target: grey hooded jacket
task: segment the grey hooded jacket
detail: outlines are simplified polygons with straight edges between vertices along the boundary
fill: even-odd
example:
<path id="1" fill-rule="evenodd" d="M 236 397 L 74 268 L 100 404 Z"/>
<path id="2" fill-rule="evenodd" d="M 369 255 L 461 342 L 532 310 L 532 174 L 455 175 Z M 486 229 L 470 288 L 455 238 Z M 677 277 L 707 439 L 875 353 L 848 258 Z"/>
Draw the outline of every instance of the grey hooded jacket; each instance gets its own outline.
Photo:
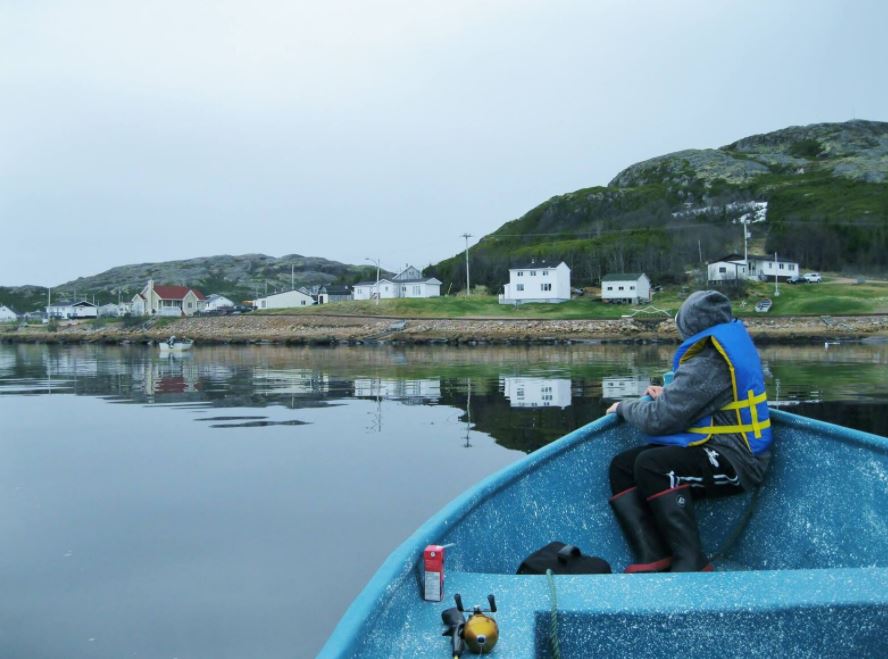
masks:
<path id="1" fill-rule="evenodd" d="M 732 401 L 732 388 L 728 365 L 710 342 L 705 348 L 681 364 L 674 374 L 674 379 L 655 400 L 637 400 L 622 402 L 617 406 L 617 414 L 646 434 L 654 436 L 683 432 L 697 419 L 710 414 L 714 414 L 714 423 L 720 425 L 732 425 L 737 421 L 731 412 L 719 412 L 720 408 Z M 717 291 L 698 291 L 691 294 L 682 305 L 675 320 L 680 334 L 683 340 L 715 325 L 731 321 L 732 315 L 729 299 Z M 770 453 L 754 456 L 740 434 L 727 435 L 715 435 L 704 445 L 715 449 L 731 463 L 744 487 L 748 489 L 761 483 L 770 459 Z"/>

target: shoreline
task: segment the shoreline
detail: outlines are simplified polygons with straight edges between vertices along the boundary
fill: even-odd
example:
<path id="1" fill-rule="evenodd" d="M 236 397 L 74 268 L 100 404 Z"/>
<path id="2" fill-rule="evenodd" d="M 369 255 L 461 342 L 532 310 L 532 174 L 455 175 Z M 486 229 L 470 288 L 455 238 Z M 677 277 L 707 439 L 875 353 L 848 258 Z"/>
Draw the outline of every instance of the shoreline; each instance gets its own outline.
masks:
<path id="1" fill-rule="evenodd" d="M 629 319 L 559 320 L 390 318 L 299 314 L 291 315 L 250 315 L 151 320 L 126 328 L 120 322 L 98 325 L 92 320 L 62 321 L 54 332 L 43 326 L 33 326 L 0 333 L 0 343 L 101 344 L 154 343 L 173 335 L 194 340 L 196 345 L 240 344 L 326 345 L 397 344 L 433 345 L 596 343 L 679 343 L 679 338 L 672 319 Z M 858 341 L 868 339 L 888 341 L 888 314 L 851 316 L 799 316 L 743 319 L 756 343 L 817 343 L 830 340 Z"/>

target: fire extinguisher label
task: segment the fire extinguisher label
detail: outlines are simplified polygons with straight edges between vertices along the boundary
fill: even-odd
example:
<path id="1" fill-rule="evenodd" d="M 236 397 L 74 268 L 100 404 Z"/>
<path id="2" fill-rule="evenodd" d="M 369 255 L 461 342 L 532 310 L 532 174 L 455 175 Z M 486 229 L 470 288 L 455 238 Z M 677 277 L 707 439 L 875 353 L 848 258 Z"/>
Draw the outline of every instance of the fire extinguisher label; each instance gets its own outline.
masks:
<path id="1" fill-rule="evenodd" d="M 425 576 L 424 593 L 425 591 L 424 599 L 431 601 L 442 601 L 441 582 L 441 574 L 438 572 L 425 571 Z"/>

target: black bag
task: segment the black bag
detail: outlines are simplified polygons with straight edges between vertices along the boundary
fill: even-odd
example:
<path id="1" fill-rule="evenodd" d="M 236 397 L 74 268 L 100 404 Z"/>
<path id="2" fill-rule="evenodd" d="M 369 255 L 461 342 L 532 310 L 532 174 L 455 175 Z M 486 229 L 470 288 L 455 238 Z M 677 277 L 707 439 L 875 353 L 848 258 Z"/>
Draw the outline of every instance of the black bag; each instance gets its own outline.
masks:
<path id="1" fill-rule="evenodd" d="M 610 574 L 612 570 L 608 562 L 601 558 L 583 555 L 578 547 L 555 541 L 530 554 L 521 564 L 517 570 L 517 574 L 545 574 L 548 568 L 555 574 Z"/>

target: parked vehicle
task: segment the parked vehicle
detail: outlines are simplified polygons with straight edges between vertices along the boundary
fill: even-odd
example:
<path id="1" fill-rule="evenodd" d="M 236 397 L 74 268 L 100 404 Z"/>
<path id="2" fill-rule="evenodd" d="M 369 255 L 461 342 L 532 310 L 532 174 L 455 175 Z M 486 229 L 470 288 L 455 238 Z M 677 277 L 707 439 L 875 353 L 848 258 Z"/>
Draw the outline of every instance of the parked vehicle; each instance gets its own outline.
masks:
<path id="1" fill-rule="evenodd" d="M 794 275 L 787 280 L 787 284 L 803 284 L 808 283 L 806 279 L 802 276 Z"/>
<path id="2" fill-rule="evenodd" d="M 810 283 L 820 283 L 822 279 L 820 273 L 815 272 L 811 272 L 805 274 L 803 278 Z"/>

